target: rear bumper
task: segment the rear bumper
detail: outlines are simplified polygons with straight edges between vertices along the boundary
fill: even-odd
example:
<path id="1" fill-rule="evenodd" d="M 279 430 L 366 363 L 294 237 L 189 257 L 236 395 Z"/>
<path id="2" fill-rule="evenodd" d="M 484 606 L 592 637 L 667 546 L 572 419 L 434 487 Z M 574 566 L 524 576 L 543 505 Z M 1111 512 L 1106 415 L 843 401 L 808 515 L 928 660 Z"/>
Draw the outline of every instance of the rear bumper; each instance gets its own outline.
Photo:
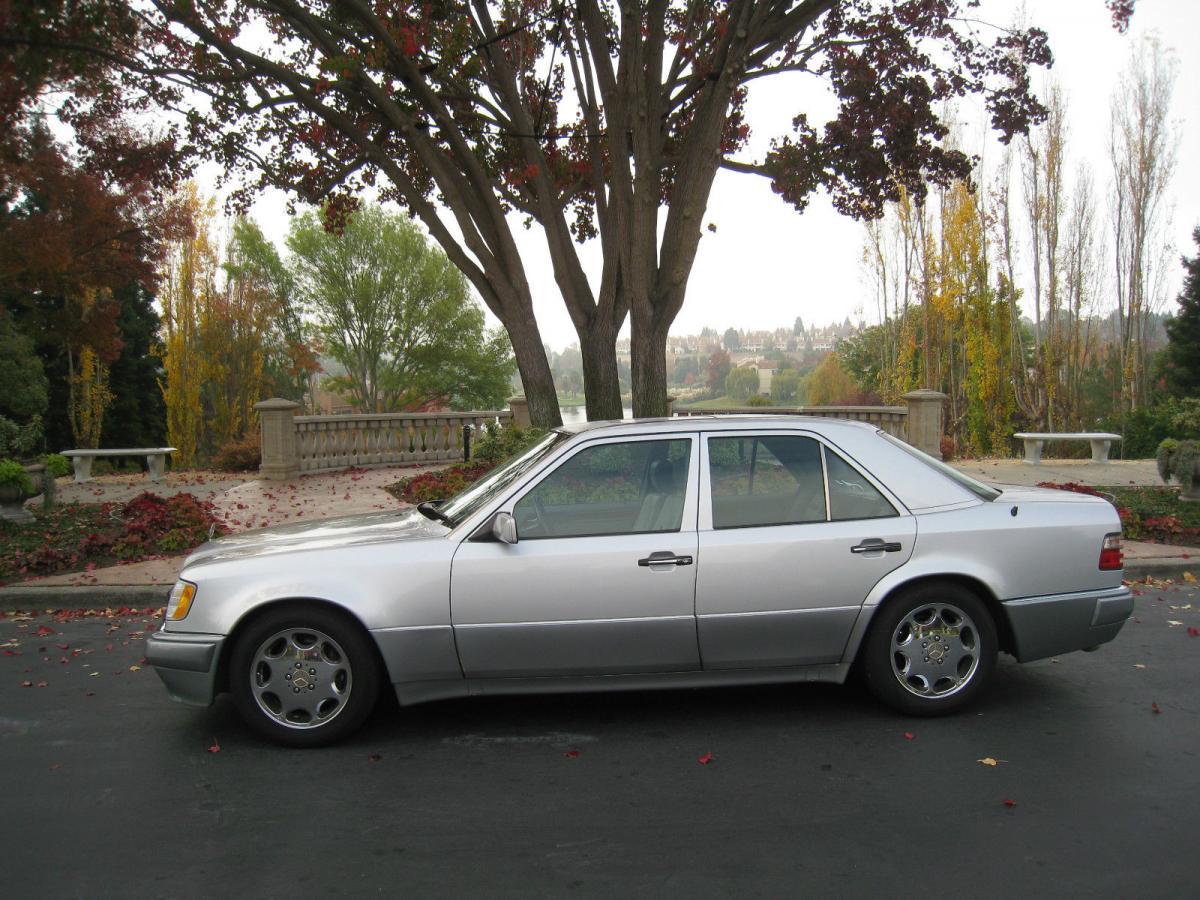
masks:
<path id="1" fill-rule="evenodd" d="M 1025 662 L 1082 649 L 1092 648 L 1113 640 L 1133 611 L 1134 602 L 1131 591 L 1124 586 L 1105 590 L 1041 596 L 1010 600 L 1003 603 L 1014 640 L 1014 654 L 1019 661 Z"/>
<path id="2" fill-rule="evenodd" d="M 159 631 L 153 633 L 147 638 L 146 660 L 153 666 L 164 683 L 172 699 L 189 705 L 210 706 L 215 696 L 220 649 L 225 637 L 218 635 L 176 633 Z"/>

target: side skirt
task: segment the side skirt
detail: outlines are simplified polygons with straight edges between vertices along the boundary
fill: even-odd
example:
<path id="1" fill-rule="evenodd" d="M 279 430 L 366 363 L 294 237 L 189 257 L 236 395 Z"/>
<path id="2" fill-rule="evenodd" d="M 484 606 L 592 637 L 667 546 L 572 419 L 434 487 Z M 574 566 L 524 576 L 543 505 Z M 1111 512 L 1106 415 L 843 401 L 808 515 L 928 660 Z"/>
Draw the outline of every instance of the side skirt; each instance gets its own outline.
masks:
<path id="1" fill-rule="evenodd" d="M 595 692 L 621 690 L 651 690 L 808 682 L 844 683 L 851 667 L 847 662 L 799 667 L 641 674 L 520 678 L 435 680 L 397 683 L 394 688 L 401 706 L 465 696 Z"/>

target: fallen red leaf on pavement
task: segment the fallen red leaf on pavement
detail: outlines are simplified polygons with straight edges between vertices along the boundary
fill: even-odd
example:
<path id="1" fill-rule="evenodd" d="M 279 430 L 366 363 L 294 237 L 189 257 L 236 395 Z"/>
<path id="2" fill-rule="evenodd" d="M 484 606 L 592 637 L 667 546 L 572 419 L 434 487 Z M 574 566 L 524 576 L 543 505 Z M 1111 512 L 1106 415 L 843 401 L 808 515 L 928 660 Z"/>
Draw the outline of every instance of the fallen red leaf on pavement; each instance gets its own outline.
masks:
<path id="1" fill-rule="evenodd" d="M 47 687 L 48 686 L 48 682 L 44 681 L 41 681 L 37 682 L 36 687 L 41 688 Z"/>
<path id="2" fill-rule="evenodd" d="M 56 643 L 56 647 L 63 650 L 69 649 L 69 643 Z"/>
<path id="3" fill-rule="evenodd" d="M 211 746 L 207 748 L 207 752 L 212 753 L 217 753 L 221 751 L 221 748 L 216 738 L 214 736 L 213 741 Z"/>
<path id="4" fill-rule="evenodd" d="M 56 634 L 54 630 L 45 625 L 40 625 L 35 632 L 35 635 L 41 637 Z"/>
<path id="5" fill-rule="evenodd" d="M 905 732 L 903 735 L 906 740 L 914 740 L 914 734 L 910 732 Z"/>
<path id="6" fill-rule="evenodd" d="M 1002 802 L 1005 807 L 1010 808 L 1015 807 L 1016 803 L 1013 799 L 1004 798 Z"/>
<path id="7" fill-rule="evenodd" d="M 1151 707 L 1152 712 L 1156 714 L 1160 714 L 1161 710 L 1156 702 L 1152 702 Z"/>
<path id="8" fill-rule="evenodd" d="M 698 758 L 698 762 L 703 765 L 707 765 L 713 761 L 714 757 L 711 752 L 707 752 Z"/>
<path id="9" fill-rule="evenodd" d="M 577 759 L 580 755 L 580 751 L 576 749 L 571 749 L 563 753 L 563 756 L 569 759 Z"/>
<path id="10" fill-rule="evenodd" d="M 1196 637 L 1200 636 L 1200 629 L 1193 627 L 1188 627 L 1187 631 L 1188 637 Z"/>
<path id="11" fill-rule="evenodd" d="M 20 682 L 22 687 L 29 688 L 33 687 L 33 682 L 29 680 L 24 680 Z"/>
<path id="12" fill-rule="evenodd" d="M 377 762 L 381 760 L 383 756 L 377 752 L 369 755 L 367 759 L 371 762 Z"/>

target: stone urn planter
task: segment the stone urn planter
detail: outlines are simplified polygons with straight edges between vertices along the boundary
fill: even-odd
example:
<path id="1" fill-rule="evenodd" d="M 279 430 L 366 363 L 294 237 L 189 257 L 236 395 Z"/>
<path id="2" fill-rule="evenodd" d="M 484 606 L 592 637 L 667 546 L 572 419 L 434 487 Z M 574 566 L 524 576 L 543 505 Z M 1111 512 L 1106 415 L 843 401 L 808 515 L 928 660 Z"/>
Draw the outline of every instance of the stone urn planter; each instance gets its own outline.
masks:
<path id="1" fill-rule="evenodd" d="M 24 501 L 38 493 L 38 487 L 42 481 L 44 465 L 39 464 L 22 467 L 27 478 L 26 484 L 19 483 L 15 480 L 0 481 L 0 519 L 22 524 L 34 521 L 32 513 L 24 505 Z"/>
<path id="2" fill-rule="evenodd" d="M 1200 442 L 1191 440 L 1182 440 L 1166 439 L 1159 446 L 1157 456 L 1159 474 L 1165 484 L 1174 481 L 1182 486 L 1181 501 L 1200 502 Z"/>

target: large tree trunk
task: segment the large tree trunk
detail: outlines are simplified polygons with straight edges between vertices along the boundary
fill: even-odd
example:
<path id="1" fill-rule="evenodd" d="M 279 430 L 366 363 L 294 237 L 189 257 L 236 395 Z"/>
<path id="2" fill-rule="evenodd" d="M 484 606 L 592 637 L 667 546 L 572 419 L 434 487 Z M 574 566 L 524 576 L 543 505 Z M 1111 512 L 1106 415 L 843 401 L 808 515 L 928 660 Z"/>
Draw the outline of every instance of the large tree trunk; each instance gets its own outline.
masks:
<path id="1" fill-rule="evenodd" d="M 511 321 L 504 324 L 510 338 L 533 426 L 547 428 L 561 425 L 562 421 L 552 374 L 545 353 L 537 323 L 532 316 L 524 321 Z"/>
<path id="2" fill-rule="evenodd" d="M 667 412 L 666 366 L 665 360 L 667 336 L 671 321 L 655 315 L 652 321 L 640 328 L 641 324 L 636 317 L 632 324 L 631 357 L 633 405 L 634 418 L 665 417 Z"/>
<path id="3" fill-rule="evenodd" d="M 623 419 L 623 411 L 615 350 L 616 329 L 595 322 L 591 328 L 579 331 L 584 383 L 587 421 Z"/>

